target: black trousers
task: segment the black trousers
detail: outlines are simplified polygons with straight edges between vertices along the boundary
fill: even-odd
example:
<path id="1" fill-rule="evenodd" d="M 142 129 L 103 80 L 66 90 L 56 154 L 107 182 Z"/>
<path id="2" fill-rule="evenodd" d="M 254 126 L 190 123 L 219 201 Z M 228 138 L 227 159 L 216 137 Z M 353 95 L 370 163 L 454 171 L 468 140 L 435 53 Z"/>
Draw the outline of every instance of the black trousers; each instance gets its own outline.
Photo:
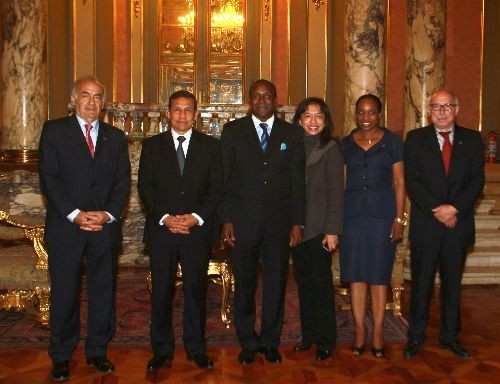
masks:
<path id="1" fill-rule="evenodd" d="M 303 342 L 309 344 L 315 343 L 319 349 L 333 349 L 336 345 L 336 326 L 335 301 L 332 270 L 331 272 L 332 254 L 324 249 L 321 242 L 324 236 L 320 235 L 298 245 L 292 252 L 295 272 L 298 285 L 302 338 Z"/>
<path id="2" fill-rule="evenodd" d="M 415 341 L 424 342 L 426 338 L 425 330 L 428 323 L 430 302 L 437 268 L 439 267 L 441 283 L 440 292 L 441 317 L 439 338 L 441 342 L 446 343 L 457 340 L 461 328 L 460 313 L 461 279 L 465 261 L 467 248 L 463 246 L 454 238 L 444 237 L 440 243 L 431 244 L 411 243 L 411 268 L 412 284 L 408 338 Z"/>
<path id="3" fill-rule="evenodd" d="M 173 356 L 175 346 L 172 322 L 173 301 L 177 267 L 177 261 L 181 262 L 184 299 L 183 324 L 183 341 L 187 356 L 194 356 L 206 352 L 205 328 L 206 314 L 207 272 L 210 254 L 210 246 L 197 244 L 175 244 L 173 245 L 150 245 L 150 265 L 152 276 L 152 298 L 150 335 L 153 352 L 157 355 L 166 355 Z"/>
<path id="4" fill-rule="evenodd" d="M 51 358 L 54 362 L 69 361 L 80 339 L 80 278 L 85 257 L 86 265 L 88 305 L 87 336 L 85 343 L 85 351 L 87 358 L 106 355 L 108 343 L 116 331 L 115 286 L 117 247 L 103 247 L 93 241 L 90 235 L 87 243 L 77 246 L 70 246 L 61 244 L 47 243 L 48 259 L 51 288 L 50 298 L 51 302 L 50 311 L 50 340 L 48 351 Z"/>
<path id="5" fill-rule="evenodd" d="M 262 226 L 258 231 L 241 231 L 236 234 L 236 241 L 232 253 L 232 264 L 235 280 L 234 311 L 235 326 L 239 342 L 242 348 L 256 350 L 261 347 L 279 347 L 280 339 L 284 318 L 284 304 L 285 286 L 288 269 L 288 263 L 290 250 L 288 233 L 282 230 L 276 230 L 270 227 Z M 259 258 L 262 262 L 263 272 L 263 290 L 261 328 L 259 335 L 255 329 L 256 311 L 255 296 Z"/>

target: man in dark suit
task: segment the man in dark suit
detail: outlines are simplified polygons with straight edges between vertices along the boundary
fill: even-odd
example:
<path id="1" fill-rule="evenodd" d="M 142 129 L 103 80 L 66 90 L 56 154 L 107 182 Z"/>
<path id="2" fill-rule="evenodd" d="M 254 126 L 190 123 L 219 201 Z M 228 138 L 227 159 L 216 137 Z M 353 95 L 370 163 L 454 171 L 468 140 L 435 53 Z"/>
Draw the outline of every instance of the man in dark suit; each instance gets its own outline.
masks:
<path id="1" fill-rule="evenodd" d="M 457 340 L 460 329 L 460 304 L 461 280 L 468 246 L 473 243 L 475 238 L 474 215 L 474 205 L 482 190 L 484 182 L 484 164 L 482 140 L 479 132 L 456 125 L 455 121 L 459 108 L 457 96 L 446 90 L 439 90 L 430 97 L 428 112 L 432 125 L 411 131 L 407 135 L 405 150 L 405 175 L 407 191 L 411 201 L 411 208 L 409 238 L 411 242 L 411 269 L 412 283 L 408 342 L 403 352 L 405 357 L 412 358 L 419 353 L 426 338 L 425 331 L 428 321 L 429 307 L 436 270 L 439 264 L 441 284 L 441 322 L 439 338 L 442 347 L 450 350 L 456 355 L 464 358 L 470 356 L 469 351 Z"/>
<path id="2" fill-rule="evenodd" d="M 153 371 L 168 365 L 173 360 L 174 338 L 172 324 L 172 306 L 178 259 L 181 264 L 183 276 L 184 307 L 183 324 L 183 340 L 188 360 L 193 360 L 199 368 L 211 369 L 215 365 L 206 355 L 205 321 L 207 274 L 211 246 L 213 239 L 213 220 L 222 192 L 222 167 L 219 141 L 192 129 L 198 115 L 196 98 L 190 92 L 182 90 L 170 95 L 167 116 L 170 121 L 170 129 L 144 141 L 139 165 L 138 190 L 148 212 L 144 232 L 144 241 L 149 248 L 152 279 L 151 342 L 154 355 L 147 364 L 147 370 Z"/>
<path id="3" fill-rule="evenodd" d="M 224 173 L 224 199 L 220 212 L 224 239 L 232 248 L 232 263 L 235 279 L 234 313 L 236 330 L 242 350 L 238 358 L 241 364 L 253 363 L 256 351 L 262 352 L 268 362 L 281 363 L 281 356 L 278 349 L 284 316 L 284 296 L 290 249 L 301 240 L 301 227 L 304 223 L 305 197 L 305 156 L 302 130 L 276 117 L 277 96 L 275 86 L 268 81 L 261 79 L 252 84 L 249 95 L 251 115 L 226 124 L 221 135 Z M 260 335 L 255 331 L 255 292 L 257 276 L 257 266 L 259 257 L 262 262 L 264 274 L 262 316 Z"/>
<path id="4" fill-rule="evenodd" d="M 122 235 L 119 221 L 127 204 L 130 190 L 130 166 L 127 141 L 122 131 L 100 120 L 99 116 L 105 99 L 105 88 L 94 76 L 85 76 L 76 80 L 71 96 L 75 114 L 55 120 L 49 120 L 44 124 L 39 145 L 41 188 L 47 200 L 47 208 L 45 230 L 51 286 L 50 335 L 49 354 L 53 362 L 51 377 L 55 380 L 65 380 L 69 378 L 68 362 L 80 338 L 80 276 L 85 255 L 85 267 L 87 278 L 88 306 L 88 322 L 85 349 L 88 364 L 105 373 L 114 371 L 114 365 L 106 358 L 107 344 L 115 332 L 115 279 L 117 256 Z"/>

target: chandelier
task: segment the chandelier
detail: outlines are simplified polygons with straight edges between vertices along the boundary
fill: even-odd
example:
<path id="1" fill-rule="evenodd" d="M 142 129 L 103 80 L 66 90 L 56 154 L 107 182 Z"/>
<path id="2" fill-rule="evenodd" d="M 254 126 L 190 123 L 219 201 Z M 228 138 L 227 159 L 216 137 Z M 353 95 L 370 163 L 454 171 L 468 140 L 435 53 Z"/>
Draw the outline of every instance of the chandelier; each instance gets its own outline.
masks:
<path id="1" fill-rule="evenodd" d="M 237 10 L 237 3 L 230 0 L 219 6 L 218 10 L 212 12 L 211 19 L 211 27 L 242 27 L 244 23 L 244 17 L 242 13 Z"/>

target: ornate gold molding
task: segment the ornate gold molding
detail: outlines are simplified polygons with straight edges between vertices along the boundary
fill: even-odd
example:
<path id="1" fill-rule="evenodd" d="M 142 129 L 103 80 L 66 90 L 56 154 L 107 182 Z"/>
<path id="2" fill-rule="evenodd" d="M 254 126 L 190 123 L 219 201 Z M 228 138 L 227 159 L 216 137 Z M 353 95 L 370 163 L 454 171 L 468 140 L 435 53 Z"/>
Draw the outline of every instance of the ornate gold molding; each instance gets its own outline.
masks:
<path id="1" fill-rule="evenodd" d="M 141 1 L 139 0 L 134 0 L 134 14 L 136 18 L 138 18 L 140 14 L 141 6 Z"/>
<path id="2" fill-rule="evenodd" d="M 320 6 L 325 4 L 325 1 L 321 0 L 312 0 L 312 1 L 316 8 L 316 10 L 319 10 Z"/>
<path id="3" fill-rule="evenodd" d="M 270 0 L 264 0 L 264 17 L 265 21 L 267 21 L 269 20 L 270 12 Z"/>
<path id="4" fill-rule="evenodd" d="M 18 149 L 20 150 L 14 149 L 5 149 L 0 151 L 0 163 L 12 163 L 23 164 L 38 163 L 38 151 L 36 150 Z"/>

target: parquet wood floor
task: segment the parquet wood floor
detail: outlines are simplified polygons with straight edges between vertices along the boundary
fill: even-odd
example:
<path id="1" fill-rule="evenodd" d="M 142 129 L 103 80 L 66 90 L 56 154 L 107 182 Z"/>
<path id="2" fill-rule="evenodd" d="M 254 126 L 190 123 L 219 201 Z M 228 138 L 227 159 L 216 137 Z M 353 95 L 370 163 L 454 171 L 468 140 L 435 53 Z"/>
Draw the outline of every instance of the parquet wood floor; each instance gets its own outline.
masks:
<path id="1" fill-rule="evenodd" d="M 238 348 L 209 349 L 209 356 L 215 360 L 215 369 L 211 371 L 202 371 L 186 360 L 183 349 L 178 347 L 173 365 L 154 374 L 146 374 L 145 367 L 151 353 L 148 349 L 110 349 L 109 356 L 118 368 L 114 374 L 102 375 L 86 365 L 83 350 L 77 349 L 70 364 L 71 372 L 69 383 L 117 384 L 134 383 L 279 383 L 395 383 L 469 383 L 473 384 L 500 383 L 500 286 L 466 286 L 463 291 L 462 310 L 463 317 L 461 340 L 471 351 L 472 358 L 465 360 L 454 357 L 450 352 L 440 348 L 437 338 L 439 323 L 439 310 L 436 293 L 433 299 L 431 318 L 428 331 L 428 340 L 421 355 L 413 360 L 403 359 L 402 354 L 403 345 L 386 345 L 386 359 L 374 359 L 369 350 L 359 358 L 352 357 L 349 346 L 339 346 L 332 359 L 318 363 L 314 358 L 314 351 L 294 353 L 291 345 L 284 345 L 280 348 L 283 354 L 283 363 L 279 365 L 268 364 L 259 355 L 254 365 L 242 366 L 237 363 Z M 0 384 L 18 384 L 50 383 L 49 375 L 51 363 L 45 350 L 13 350 L 0 350 Z M 405 289 L 403 314 L 407 317 L 409 292 Z"/>

